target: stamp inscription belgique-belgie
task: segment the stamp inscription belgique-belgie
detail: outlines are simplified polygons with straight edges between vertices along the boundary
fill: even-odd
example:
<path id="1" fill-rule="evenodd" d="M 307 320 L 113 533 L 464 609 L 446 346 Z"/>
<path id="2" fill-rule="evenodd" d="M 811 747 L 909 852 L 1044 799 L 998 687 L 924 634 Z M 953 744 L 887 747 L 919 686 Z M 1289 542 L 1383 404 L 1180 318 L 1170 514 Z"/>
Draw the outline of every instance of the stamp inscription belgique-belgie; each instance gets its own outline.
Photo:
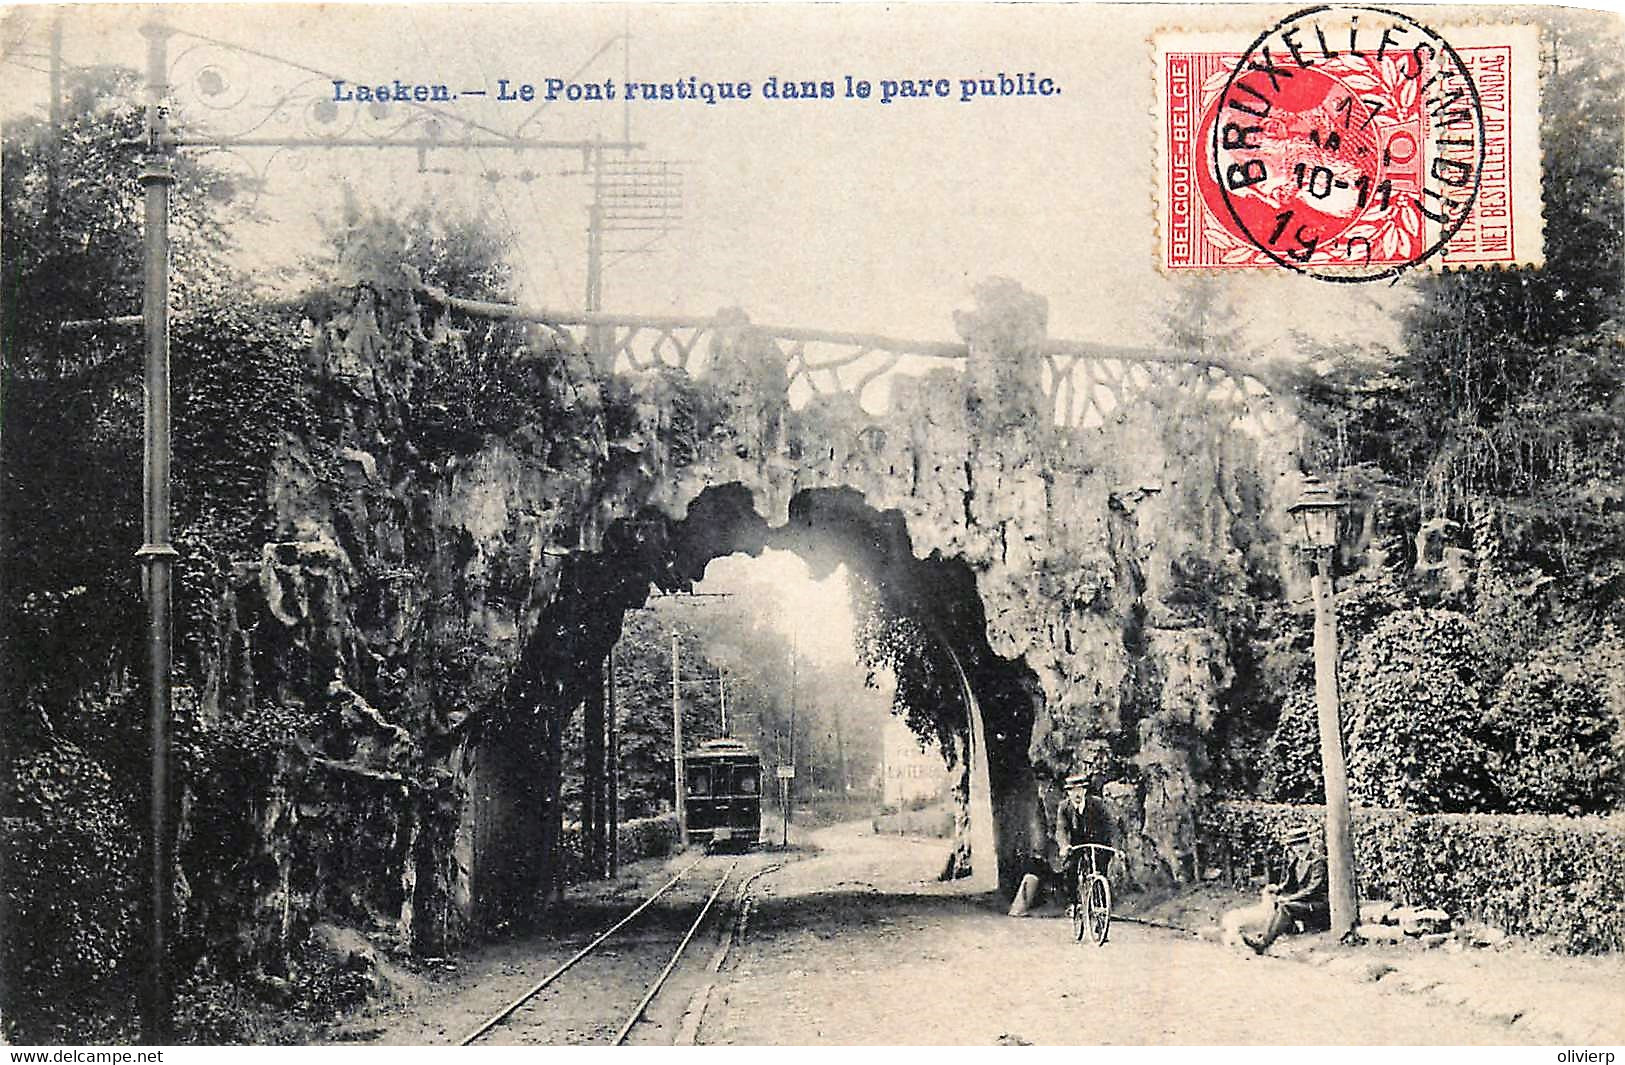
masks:
<path id="1" fill-rule="evenodd" d="M 1430 27 L 1392 10 L 1340 5 L 1307 9 L 1262 30 L 1158 32 L 1154 40 L 1158 127 L 1159 263 L 1164 270 L 1288 269 L 1335 281 L 1374 280 L 1408 270 L 1538 265 L 1543 261 L 1539 135 L 1538 31 L 1534 27 L 1472 24 Z"/>

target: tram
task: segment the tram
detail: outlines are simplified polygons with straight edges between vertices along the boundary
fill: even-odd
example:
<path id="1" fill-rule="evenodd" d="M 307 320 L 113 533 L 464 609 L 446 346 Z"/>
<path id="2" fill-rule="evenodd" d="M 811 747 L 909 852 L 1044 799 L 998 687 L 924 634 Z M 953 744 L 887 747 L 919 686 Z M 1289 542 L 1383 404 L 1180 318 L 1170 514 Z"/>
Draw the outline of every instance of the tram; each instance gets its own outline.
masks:
<path id="1" fill-rule="evenodd" d="M 747 849 L 758 844 L 761 826 L 762 765 L 759 756 L 742 741 L 731 739 L 713 739 L 685 755 L 685 801 L 689 839 L 709 842 L 719 848 L 726 846 Z"/>

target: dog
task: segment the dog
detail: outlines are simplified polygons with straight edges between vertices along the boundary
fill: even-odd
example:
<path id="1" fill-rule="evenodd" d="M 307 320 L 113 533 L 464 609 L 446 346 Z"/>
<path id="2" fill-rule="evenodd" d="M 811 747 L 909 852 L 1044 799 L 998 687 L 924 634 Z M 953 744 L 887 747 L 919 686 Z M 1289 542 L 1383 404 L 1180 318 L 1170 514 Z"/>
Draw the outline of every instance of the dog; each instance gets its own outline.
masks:
<path id="1" fill-rule="evenodd" d="M 1228 910 L 1221 918 L 1220 942 L 1224 945 L 1239 948 L 1248 946 L 1243 939 L 1244 935 L 1263 936 L 1273 917 L 1279 892 L 1272 884 L 1260 892 L 1260 901 L 1255 905 Z"/>

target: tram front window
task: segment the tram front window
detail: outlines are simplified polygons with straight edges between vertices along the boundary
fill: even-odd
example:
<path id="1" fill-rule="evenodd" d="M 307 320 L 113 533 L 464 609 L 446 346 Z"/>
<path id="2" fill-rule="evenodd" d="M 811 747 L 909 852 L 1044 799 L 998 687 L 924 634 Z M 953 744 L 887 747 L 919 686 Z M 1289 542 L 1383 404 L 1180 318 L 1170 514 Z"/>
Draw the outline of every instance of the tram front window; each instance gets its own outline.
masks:
<path id="1" fill-rule="evenodd" d="M 712 794 L 712 773 L 710 767 L 696 767 L 689 770 L 687 777 L 687 790 L 690 796 L 708 796 Z"/>
<path id="2" fill-rule="evenodd" d="M 736 780 L 736 789 L 738 794 L 745 795 L 756 795 L 759 791 L 759 775 L 756 769 L 743 769 L 738 772 Z"/>

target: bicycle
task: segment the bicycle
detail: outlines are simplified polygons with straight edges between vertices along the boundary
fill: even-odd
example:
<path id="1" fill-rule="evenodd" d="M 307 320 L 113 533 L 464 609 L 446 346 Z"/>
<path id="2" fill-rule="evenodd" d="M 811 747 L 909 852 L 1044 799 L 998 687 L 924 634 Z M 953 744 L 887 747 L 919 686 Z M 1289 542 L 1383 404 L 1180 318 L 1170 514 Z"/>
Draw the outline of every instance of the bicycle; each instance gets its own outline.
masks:
<path id="1" fill-rule="evenodd" d="M 1097 946 L 1105 945 L 1108 937 L 1111 920 L 1111 889 L 1106 875 L 1098 869 L 1100 852 L 1108 852 L 1108 869 L 1111 858 L 1120 857 L 1120 852 L 1111 847 L 1098 844 L 1076 844 L 1067 848 L 1067 857 L 1078 851 L 1089 850 L 1089 860 L 1086 868 L 1083 862 L 1079 862 L 1075 895 L 1068 909 L 1075 941 L 1082 942 L 1086 932 Z"/>

